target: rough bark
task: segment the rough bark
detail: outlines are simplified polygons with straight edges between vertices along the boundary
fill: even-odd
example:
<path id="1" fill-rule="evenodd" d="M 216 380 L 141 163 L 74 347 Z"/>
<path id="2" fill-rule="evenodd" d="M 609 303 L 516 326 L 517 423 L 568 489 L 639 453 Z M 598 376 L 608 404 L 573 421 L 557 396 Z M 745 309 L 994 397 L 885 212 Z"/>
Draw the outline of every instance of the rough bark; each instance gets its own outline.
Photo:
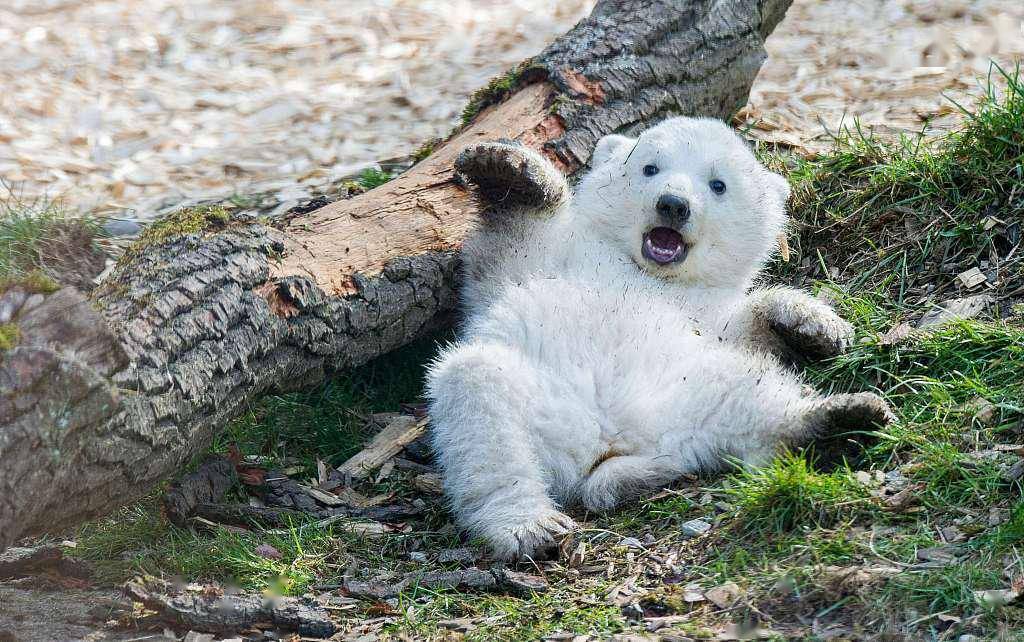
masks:
<path id="1" fill-rule="evenodd" d="M 125 585 L 125 592 L 134 600 L 142 603 L 155 611 L 160 618 L 174 625 L 196 630 L 229 633 L 248 629 L 257 624 L 270 624 L 284 629 L 296 631 L 302 636 L 319 639 L 332 636 L 337 628 L 328 614 L 315 600 L 304 598 L 280 597 L 275 598 L 256 595 L 234 595 L 215 593 L 174 592 L 168 584 L 154 578 L 143 578 Z"/>
<path id="2" fill-rule="evenodd" d="M 476 206 L 467 190 L 453 180 L 451 167 L 457 153 L 471 142 L 510 137 L 543 152 L 570 175 L 585 167 L 596 139 L 607 133 L 634 131 L 671 114 L 728 116 L 743 103 L 765 55 L 762 41 L 783 16 L 790 0 L 600 0 L 592 15 L 510 76 L 511 88 L 490 88 L 474 100 L 483 108 L 459 131 L 404 175 L 366 194 L 294 217 L 278 227 L 215 216 L 154 230 L 135 251 L 127 253 L 87 303 L 71 289 L 26 301 L 3 294 L 22 333 L 20 345 L 4 354 L 0 370 L 0 549 L 27 535 L 68 527 L 134 499 L 207 446 L 218 429 L 259 394 L 300 388 L 389 351 L 446 322 L 454 304 L 457 247 L 475 220 Z"/>

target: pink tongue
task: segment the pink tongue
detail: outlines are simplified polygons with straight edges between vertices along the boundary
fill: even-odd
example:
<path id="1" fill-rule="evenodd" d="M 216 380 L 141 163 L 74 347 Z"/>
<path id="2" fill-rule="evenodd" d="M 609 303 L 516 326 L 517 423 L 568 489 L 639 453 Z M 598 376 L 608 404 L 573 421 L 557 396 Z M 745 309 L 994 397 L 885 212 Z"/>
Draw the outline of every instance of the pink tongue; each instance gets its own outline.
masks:
<path id="1" fill-rule="evenodd" d="M 683 242 L 680 234 L 674 230 L 663 227 L 659 227 L 651 230 L 648 235 L 651 245 L 658 250 L 667 253 L 673 253 L 679 249 Z"/>

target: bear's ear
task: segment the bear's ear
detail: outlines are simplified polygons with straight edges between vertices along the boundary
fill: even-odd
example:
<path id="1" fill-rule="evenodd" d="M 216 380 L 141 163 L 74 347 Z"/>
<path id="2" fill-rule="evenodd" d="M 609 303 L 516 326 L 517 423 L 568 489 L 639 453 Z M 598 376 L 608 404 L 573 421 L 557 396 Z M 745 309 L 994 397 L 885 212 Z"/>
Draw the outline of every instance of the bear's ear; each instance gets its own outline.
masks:
<path id="1" fill-rule="evenodd" d="M 607 161 L 617 150 L 621 149 L 626 145 L 633 144 L 635 140 L 622 135 L 610 134 L 601 138 L 598 142 L 596 146 L 590 162 L 591 167 L 596 167 Z"/>
<path id="2" fill-rule="evenodd" d="M 786 178 L 778 174 L 771 172 L 766 172 L 770 191 L 779 198 L 779 202 L 785 207 L 789 198 L 791 190 L 789 182 Z"/>

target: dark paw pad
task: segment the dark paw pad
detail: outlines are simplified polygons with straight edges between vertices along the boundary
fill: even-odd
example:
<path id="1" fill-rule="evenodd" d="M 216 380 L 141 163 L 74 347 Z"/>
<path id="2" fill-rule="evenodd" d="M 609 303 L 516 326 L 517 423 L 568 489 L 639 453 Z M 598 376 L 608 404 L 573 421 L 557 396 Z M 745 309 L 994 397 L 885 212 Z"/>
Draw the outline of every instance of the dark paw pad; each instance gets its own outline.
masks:
<path id="1" fill-rule="evenodd" d="M 558 204 L 566 195 L 565 181 L 558 171 L 544 158 L 517 143 L 511 142 L 497 142 L 474 145 L 463 150 L 455 161 L 455 169 L 477 188 L 483 200 L 492 205 L 503 207 L 523 207 L 546 208 Z"/>
<path id="2" fill-rule="evenodd" d="M 819 424 L 822 432 L 868 430 L 891 423 L 896 420 L 896 416 L 886 402 L 880 397 L 872 393 L 863 392 L 852 394 L 839 394 L 826 398 L 818 412 L 819 416 Z"/>

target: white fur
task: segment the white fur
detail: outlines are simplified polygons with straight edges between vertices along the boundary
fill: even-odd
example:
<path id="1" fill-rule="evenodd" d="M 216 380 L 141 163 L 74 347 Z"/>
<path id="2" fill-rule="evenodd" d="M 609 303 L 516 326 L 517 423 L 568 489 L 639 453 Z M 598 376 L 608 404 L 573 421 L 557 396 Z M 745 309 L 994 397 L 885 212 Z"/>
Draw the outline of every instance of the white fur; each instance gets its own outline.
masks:
<path id="1" fill-rule="evenodd" d="M 851 331 L 827 306 L 796 290 L 778 288 L 748 293 L 785 224 L 786 181 L 761 166 L 740 138 L 718 120 L 679 118 L 659 124 L 636 139 L 609 135 L 596 148 L 592 167 L 569 200 L 547 216 L 522 216 L 483 226 L 465 245 L 464 325 L 459 340 L 439 357 L 427 377 L 434 444 L 453 511 L 460 525 L 486 538 L 499 557 L 531 556 L 574 525 L 561 510 L 577 504 L 594 511 L 607 510 L 651 486 L 666 483 L 687 472 L 717 468 L 728 456 L 756 464 L 771 457 L 779 444 L 805 439 L 813 429 L 806 419 L 822 398 L 803 394 L 800 379 L 770 354 L 768 323 L 780 315 L 822 319 L 841 344 Z M 692 248 L 684 262 L 658 267 L 640 254 L 643 233 L 658 224 L 654 204 L 667 191 L 688 199 L 692 214 L 682 233 Z M 717 196 L 707 185 L 713 178 L 726 182 L 726 193 Z M 656 163 L 661 172 L 648 178 L 641 168 Z"/>

